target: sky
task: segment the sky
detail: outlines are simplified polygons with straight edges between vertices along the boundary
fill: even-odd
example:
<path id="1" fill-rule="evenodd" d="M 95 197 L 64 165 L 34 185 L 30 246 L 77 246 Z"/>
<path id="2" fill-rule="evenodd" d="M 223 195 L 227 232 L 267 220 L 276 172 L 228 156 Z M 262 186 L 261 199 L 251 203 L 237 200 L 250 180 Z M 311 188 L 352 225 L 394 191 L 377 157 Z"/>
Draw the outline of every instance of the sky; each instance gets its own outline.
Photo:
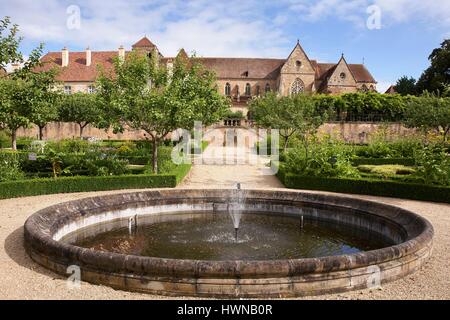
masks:
<path id="1" fill-rule="evenodd" d="M 343 52 L 348 63 L 364 63 L 378 82 L 378 89 L 383 92 L 400 77 L 405 75 L 417 78 L 429 66 L 428 55 L 445 39 L 450 37 L 450 0 L 279 0 L 275 1 L 253 0 L 183 0 L 127 0 L 90 1 L 86 0 L 0 0 L 0 17 L 10 16 L 12 21 L 18 24 L 23 41 L 21 45 L 22 52 L 26 55 L 41 42 L 45 43 L 45 51 L 59 51 L 65 46 L 71 51 L 82 51 L 88 46 L 93 50 L 116 50 L 121 44 L 128 48 L 145 35 L 156 45 L 164 56 L 174 56 L 180 48 L 199 56 L 287 58 L 298 39 L 309 57 L 320 62 L 337 62 Z"/>

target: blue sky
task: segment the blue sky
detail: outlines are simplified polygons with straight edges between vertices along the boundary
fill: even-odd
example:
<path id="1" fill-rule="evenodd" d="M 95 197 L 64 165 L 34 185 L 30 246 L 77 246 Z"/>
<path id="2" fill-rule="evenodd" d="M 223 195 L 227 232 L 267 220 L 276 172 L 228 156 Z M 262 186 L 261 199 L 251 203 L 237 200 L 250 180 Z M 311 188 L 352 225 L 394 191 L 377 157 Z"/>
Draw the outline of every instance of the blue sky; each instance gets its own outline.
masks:
<path id="1" fill-rule="evenodd" d="M 443 40 L 450 37 L 450 0 L 330 0 L 284 0 L 274 1 L 252 0 L 234 0 L 222 1 L 200 0 L 187 1 L 177 0 L 170 1 L 116 0 L 101 1 L 73 0 L 15 0 L 12 5 L 11 0 L 0 0 L 0 16 L 9 15 L 15 23 L 20 24 L 21 34 L 24 38 L 22 49 L 25 55 L 40 42 L 46 43 L 46 51 L 58 51 L 66 45 L 70 51 L 84 50 L 88 45 L 93 50 L 115 50 L 121 45 L 130 46 L 144 35 L 148 36 L 166 56 L 174 55 L 182 46 L 189 52 L 195 51 L 199 56 L 261 57 L 287 58 L 298 38 L 310 58 L 323 62 L 337 62 L 342 52 L 349 63 L 365 63 L 379 83 L 379 90 L 383 90 L 403 75 L 418 77 L 429 64 L 427 59 L 432 50 L 440 45 Z M 375 5 L 380 18 L 379 29 L 369 29 L 366 22 L 373 17 L 367 10 Z M 73 18 L 77 16 L 75 8 L 80 10 L 79 29 Z"/>

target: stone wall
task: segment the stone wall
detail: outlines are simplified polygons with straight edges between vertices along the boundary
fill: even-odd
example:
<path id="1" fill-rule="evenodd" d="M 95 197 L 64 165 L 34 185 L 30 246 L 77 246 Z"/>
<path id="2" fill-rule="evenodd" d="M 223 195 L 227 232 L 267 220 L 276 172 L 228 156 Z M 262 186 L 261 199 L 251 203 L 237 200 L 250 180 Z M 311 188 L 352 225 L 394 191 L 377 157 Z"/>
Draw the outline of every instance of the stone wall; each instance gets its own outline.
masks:
<path id="1" fill-rule="evenodd" d="M 341 138 L 348 142 L 363 143 L 367 142 L 370 135 L 381 129 L 387 129 L 388 136 L 406 135 L 414 131 L 406 128 L 399 123 L 392 123 L 388 124 L 378 123 L 352 122 L 333 122 L 325 124 L 319 128 L 319 133 L 325 134 L 329 134 L 335 137 Z M 94 128 L 88 125 L 84 130 L 83 136 L 88 137 L 94 137 L 106 140 L 138 140 L 147 138 L 144 131 L 131 130 L 127 131 L 121 134 L 114 134 L 111 130 L 107 131 Z M 71 123 L 51 123 L 44 129 L 44 139 L 54 139 L 59 140 L 69 138 L 79 137 L 79 125 Z M 38 137 L 38 132 L 37 127 L 29 129 L 19 129 L 18 134 L 19 137 Z"/>

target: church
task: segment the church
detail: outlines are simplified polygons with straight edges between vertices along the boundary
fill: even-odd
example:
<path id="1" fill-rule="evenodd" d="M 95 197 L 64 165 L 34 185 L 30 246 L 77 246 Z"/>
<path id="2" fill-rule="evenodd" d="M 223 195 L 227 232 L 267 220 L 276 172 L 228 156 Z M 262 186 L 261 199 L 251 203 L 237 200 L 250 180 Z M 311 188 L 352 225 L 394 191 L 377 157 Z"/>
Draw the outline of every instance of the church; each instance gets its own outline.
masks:
<path id="1" fill-rule="evenodd" d="M 337 63 L 320 63 L 315 60 L 311 60 L 298 41 L 289 56 L 283 59 L 257 58 L 239 58 L 201 57 L 197 60 L 206 68 L 216 73 L 218 89 L 226 96 L 230 97 L 234 111 L 241 110 L 246 115 L 247 103 L 252 97 L 259 96 L 266 92 L 273 91 L 283 95 L 302 93 L 313 93 L 336 94 L 363 91 L 375 91 L 377 83 L 371 74 L 363 64 L 348 64 L 343 54 Z M 83 52 L 70 52 L 66 47 L 60 52 L 49 52 L 42 59 L 44 69 L 59 68 L 58 80 L 64 84 L 64 92 L 68 94 L 81 91 L 91 93 L 95 91 L 94 84 L 98 75 L 98 66 L 100 65 L 106 70 L 113 68 L 113 58 L 118 56 L 124 59 L 128 51 L 122 46 L 115 51 L 92 51 L 88 48 Z M 156 45 L 145 37 L 133 45 L 131 49 L 158 55 L 160 63 L 170 68 L 174 61 L 175 57 L 165 57 Z M 178 54 L 187 55 L 183 49 Z"/>

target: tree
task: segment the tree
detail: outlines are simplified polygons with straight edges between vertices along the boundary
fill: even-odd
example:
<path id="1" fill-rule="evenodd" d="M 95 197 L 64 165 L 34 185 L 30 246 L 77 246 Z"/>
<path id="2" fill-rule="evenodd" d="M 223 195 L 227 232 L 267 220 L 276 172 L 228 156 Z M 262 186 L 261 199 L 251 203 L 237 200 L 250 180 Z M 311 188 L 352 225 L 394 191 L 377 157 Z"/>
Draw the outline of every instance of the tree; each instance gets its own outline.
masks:
<path id="1" fill-rule="evenodd" d="M 215 123 L 221 119 L 228 109 L 228 100 L 220 95 L 216 87 L 214 74 L 204 69 L 195 59 L 179 54 L 174 62 L 173 70 L 168 70 L 165 66 L 158 63 L 156 53 L 151 58 L 139 52 L 133 52 L 128 54 L 125 60 L 115 59 L 114 64 L 114 74 L 103 72 L 98 81 L 98 92 L 104 116 L 104 126 L 112 126 L 116 131 L 120 131 L 127 127 L 139 130 L 144 130 L 152 139 L 152 156 L 153 172 L 157 174 L 158 145 L 167 135 L 177 129 L 182 128 L 188 130 L 193 129 L 195 121 L 200 121 L 206 126 Z"/>
<path id="2" fill-rule="evenodd" d="M 31 89 L 29 83 L 22 80 L 2 79 L 0 82 L 0 122 L 3 126 L 8 128 L 11 132 L 12 149 L 17 151 L 17 130 L 21 127 L 26 127 L 31 123 L 28 117 L 32 112 L 30 100 L 30 93 Z"/>
<path id="3" fill-rule="evenodd" d="M 0 67 L 3 68 L 6 64 L 15 62 L 21 64 L 22 68 L 9 75 L 0 78 L 0 122 L 11 131 L 12 144 L 13 150 L 16 150 L 17 129 L 21 127 L 27 127 L 32 121 L 39 126 L 40 136 L 42 140 L 42 131 L 46 124 L 53 119 L 55 115 L 54 98 L 55 95 L 52 90 L 55 83 L 56 71 L 52 70 L 41 72 L 36 71 L 36 67 L 41 66 L 40 58 L 43 52 L 43 45 L 42 43 L 30 53 L 29 58 L 25 61 L 22 54 L 19 51 L 19 46 L 22 38 L 18 37 L 18 25 L 11 25 L 10 19 L 7 16 L 4 20 L 0 20 Z M 3 36 L 7 31 L 9 31 L 9 35 Z"/>
<path id="4" fill-rule="evenodd" d="M 257 125 L 261 127 L 273 129 L 278 129 L 284 140 L 284 151 L 288 146 L 288 141 L 295 133 L 299 136 L 303 143 L 306 151 L 308 154 L 308 136 L 315 133 L 320 125 L 325 121 L 328 115 L 327 112 L 318 113 L 313 97 L 301 94 L 292 96 L 280 97 L 273 93 L 268 93 L 263 97 L 253 100 L 250 105 L 250 109 Z"/>
<path id="5" fill-rule="evenodd" d="M 19 30 L 17 24 L 11 25 L 10 17 L 6 17 L 0 21 L 0 70 L 1 68 L 5 69 L 8 64 L 19 61 L 23 61 L 23 57 L 19 51 L 19 46 L 22 39 L 17 36 Z"/>
<path id="6" fill-rule="evenodd" d="M 447 136 L 450 131 L 450 98 L 443 98 L 429 94 L 411 100 L 405 113 L 405 124 L 407 127 L 418 128 L 424 131 L 434 129 L 442 133 L 443 139 L 445 141 L 447 140 Z"/>
<path id="7" fill-rule="evenodd" d="M 429 92 L 442 92 L 446 85 L 450 84 L 450 38 L 441 43 L 441 48 L 435 48 L 429 57 L 431 66 L 423 72 L 417 83 L 417 92 L 420 93 L 424 92 L 425 90 Z"/>
<path id="8" fill-rule="evenodd" d="M 87 125 L 92 124 L 96 125 L 96 124 L 101 122 L 101 112 L 98 105 L 98 101 L 95 94 L 90 94 L 78 92 L 70 95 L 61 95 L 58 104 L 58 108 L 59 120 L 65 122 L 73 122 L 78 124 L 80 129 L 80 139 L 83 135 L 83 131 Z"/>
<path id="9" fill-rule="evenodd" d="M 412 77 L 408 78 L 407 76 L 402 76 L 397 82 L 395 86 L 395 88 L 396 92 L 403 96 L 408 95 L 415 95 L 416 93 L 416 80 Z"/>

